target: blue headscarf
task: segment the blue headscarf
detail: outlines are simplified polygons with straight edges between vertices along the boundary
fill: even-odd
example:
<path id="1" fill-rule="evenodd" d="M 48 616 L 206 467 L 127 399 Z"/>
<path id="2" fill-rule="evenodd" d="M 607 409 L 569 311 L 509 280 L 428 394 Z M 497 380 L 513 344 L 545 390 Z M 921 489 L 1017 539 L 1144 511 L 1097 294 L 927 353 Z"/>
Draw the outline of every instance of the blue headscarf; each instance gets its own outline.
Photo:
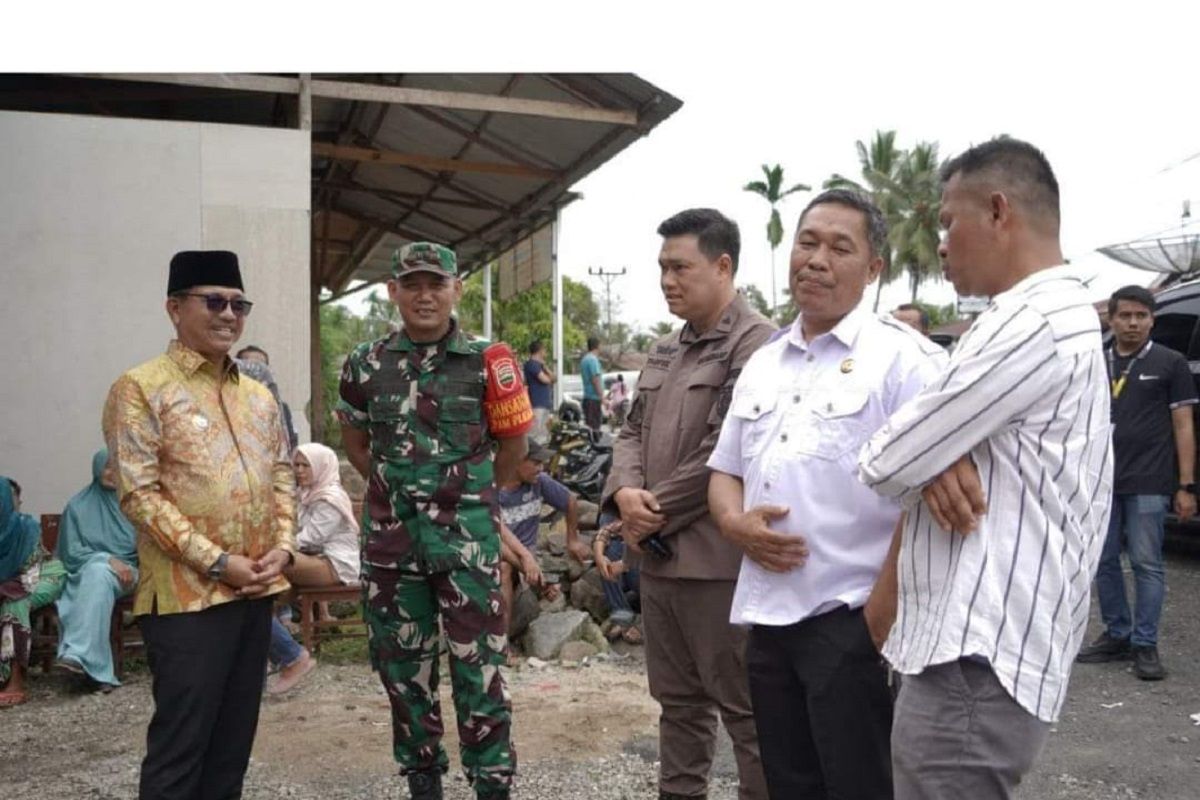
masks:
<path id="1" fill-rule="evenodd" d="M 11 485 L 6 477 L 0 475 L 0 582 L 7 581 L 18 576 L 22 568 L 36 547 L 40 539 L 40 525 L 31 515 L 17 513 Z"/>
<path id="2" fill-rule="evenodd" d="M 132 565 L 137 566 L 136 536 L 133 528 L 120 509 L 115 491 L 102 485 L 102 475 L 108 459 L 108 449 L 102 449 L 93 456 L 92 483 L 72 497 L 63 511 L 57 548 L 57 556 L 64 564 L 69 574 L 76 574 L 93 557 L 99 554 L 116 557 Z"/>

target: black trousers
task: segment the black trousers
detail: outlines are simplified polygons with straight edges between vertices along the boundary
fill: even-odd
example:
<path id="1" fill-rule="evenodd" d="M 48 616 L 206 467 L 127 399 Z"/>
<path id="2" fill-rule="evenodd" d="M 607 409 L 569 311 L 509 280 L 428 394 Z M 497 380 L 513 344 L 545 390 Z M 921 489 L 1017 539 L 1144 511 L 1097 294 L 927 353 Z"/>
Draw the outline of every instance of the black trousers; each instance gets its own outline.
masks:
<path id="1" fill-rule="evenodd" d="M 602 408 L 601 401 L 585 398 L 582 401 L 585 424 L 592 429 L 597 431 L 601 428 L 602 422 Z"/>
<path id="2" fill-rule="evenodd" d="M 141 769 L 139 800 L 224 800 L 240 798 L 256 729 L 265 674 L 272 598 L 229 602 L 194 613 L 138 616 L 152 674 L 155 709 L 147 733 L 147 752 Z"/>
<path id="3" fill-rule="evenodd" d="M 843 798 L 857 800 L 892 799 L 890 744 L 892 705 L 885 666 L 871 641 L 861 610 L 842 607 L 789 626 L 754 626 L 750 634 L 747 653 L 750 688 L 763 767 L 771 800 L 813 800 Z"/>

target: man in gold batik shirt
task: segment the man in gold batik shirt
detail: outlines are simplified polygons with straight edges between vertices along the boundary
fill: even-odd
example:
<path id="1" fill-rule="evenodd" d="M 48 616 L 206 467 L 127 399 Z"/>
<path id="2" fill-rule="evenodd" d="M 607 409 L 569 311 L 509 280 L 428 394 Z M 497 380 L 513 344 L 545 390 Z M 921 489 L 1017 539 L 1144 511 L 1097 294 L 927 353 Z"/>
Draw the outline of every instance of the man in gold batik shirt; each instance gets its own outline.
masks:
<path id="1" fill-rule="evenodd" d="M 225 251 L 179 252 L 171 261 L 166 309 L 178 333 L 166 353 L 123 374 L 110 389 L 102 425 L 118 480 L 120 506 L 137 530 L 140 573 L 134 609 L 146 643 L 156 709 L 150 724 L 140 783 L 140 798 L 239 797 L 256 728 L 270 632 L 271 597 L 289 588 L 281 571 L 294 560 L 294 481 L 276 402 L 265 386 L 241 375 L 228 353 L 241 333 L 252 303 L 245 299 L 236 255 Z"/>

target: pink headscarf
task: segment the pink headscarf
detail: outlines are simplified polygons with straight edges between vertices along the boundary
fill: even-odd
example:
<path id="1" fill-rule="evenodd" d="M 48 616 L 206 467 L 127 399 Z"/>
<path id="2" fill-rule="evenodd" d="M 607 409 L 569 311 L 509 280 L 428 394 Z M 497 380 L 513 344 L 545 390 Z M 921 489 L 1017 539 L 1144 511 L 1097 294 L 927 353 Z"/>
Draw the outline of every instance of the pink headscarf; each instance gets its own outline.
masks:
<path id="1" fill-rule="evenodd" d="M 357 532 L 359 526 L 354 514 L 350 497 L 340 483 L 340 468 L 338 456 L 331 448 L 319 443 L 300 444 L 297 449 L 307 460 L 311 466 L 312 482 L 309 487 L 299 487 L 299 499 L 302 506 L 308 506 L 322 499 L 334 506 Z"/>

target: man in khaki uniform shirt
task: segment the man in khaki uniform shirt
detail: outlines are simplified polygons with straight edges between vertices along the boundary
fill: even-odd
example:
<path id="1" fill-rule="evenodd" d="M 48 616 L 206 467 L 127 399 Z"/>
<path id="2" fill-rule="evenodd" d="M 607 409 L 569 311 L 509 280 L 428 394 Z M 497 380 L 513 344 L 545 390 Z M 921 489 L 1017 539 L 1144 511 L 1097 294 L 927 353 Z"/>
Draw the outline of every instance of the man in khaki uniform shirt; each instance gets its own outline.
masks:
<path id="1" fill-rule="evenodd" d="M 642 552 L 641 588 L 649 689 L 662 708 L 660 720 L 660 799 L 705 797 L 714 748 L 718 711 L 732 739 L 738 765 L 741 800 L 766 798 L 745 667 L 746 631 L 729 624 L 730 607 L 740 562 L 740 551 L 721 536 L 707 508 L 708 458 L 714 447 L 741 367 L 774 330 L 771 324 L 753 310 L 733 286 L 741 240 L 736 224 L 713 209 L 690 209 L 664 221 L 657 231 L 664 239 L 659 257 L 662 290 L 671 313 L 686 321 L 682 330 L 656 341 L 638 383 L 637 396 L 615 446 L 613 469 L 604 491 L 603 504 L 620 513 L 626 544 Z M 652 555 L 655 542 L 671 550 L 671 556 Z"/>

